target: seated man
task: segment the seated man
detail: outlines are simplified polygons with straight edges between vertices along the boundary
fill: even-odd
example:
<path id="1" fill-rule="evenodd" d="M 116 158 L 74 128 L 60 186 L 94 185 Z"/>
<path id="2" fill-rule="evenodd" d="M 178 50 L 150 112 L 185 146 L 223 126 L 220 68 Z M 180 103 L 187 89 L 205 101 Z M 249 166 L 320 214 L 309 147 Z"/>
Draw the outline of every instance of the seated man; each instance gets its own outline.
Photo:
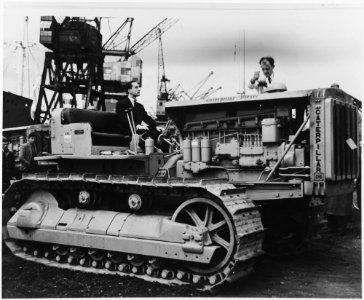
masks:
<path id="1" fill-rule="evenodd" d="M 137 102 L 137 98 L 140 94 L 140 87 L 138 83 L 134 81 L 127 83 L 126 88 L 128 95 L 123 97 L 117 101 L 115 110 L 119 117 L 119 121 L 118 126 L 120 131 L 126 133 L 124 134 L 132 135 L 134 129 L 138 129 L 138 125 L 140 126 L 143 122 L 147 124 L 149 128 L 149 132 L 151 137 L 157 142 L 158 140 L 159 133 L 156 122 L 147 114 L 143 105 Z"/>

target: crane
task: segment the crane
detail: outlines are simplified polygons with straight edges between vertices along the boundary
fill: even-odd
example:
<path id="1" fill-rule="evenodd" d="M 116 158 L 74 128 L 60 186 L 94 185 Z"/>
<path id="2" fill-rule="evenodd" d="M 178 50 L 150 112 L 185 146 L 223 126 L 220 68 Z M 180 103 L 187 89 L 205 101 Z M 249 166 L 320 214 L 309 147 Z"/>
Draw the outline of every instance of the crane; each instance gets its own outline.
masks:
<path id="1" fill-rule="evenodd" d="M 192 100 L 192 98 L 186 91 L 182 89 L 177 95 L 176 93 L 177 100 Z"/>
<path id="2" fill-rule="evenodd" d="M 158 55 L 158 85 L 157 108 L 156 110 L 157 114 L 157 118 L 161 119 L 165 119 L 165 103 L 170 100 L 169 98 L 169 94 L 167 88 L 167 84 L 170 80 L 166 78 L 165 73 L 165 69 L 163 51 L 163 47 L 160 28 L 157 29 L 159 42 Z"/>
<path id="3" fill-rule="evenodd" d="M 158 99 L 168 101 L 168 97 L 167 84 L 170 80 L 166 78 L 165 73 L 165 68 L 163 52 L 163 48 L 161 36 L 161 31 L 162 30 L 158 29 L 159 35 L 159 40 L 158 61 L 158 81 L 159 85 L 158 92 Z"/>
<path id="4" fill-rule="evenodd" d="M 213 74 L 213 72 L 212 70 L 209 74 L 194 87 L 187 93 L 187 95 L 191 95 L 190 98 L 191 99 L 193 99 L 196 95 L 198 92 L 208 80 Z M 194 91 L 194 92 L 191 96 L 192 91 Z"/>
<path id="5" fill-rule="evenodd" d="M 64 97 L 71 97 L 71 107 L 78 107 L 77 98 L 82 97 L 84 109 L 96 106 L 97 109 L 106 110 L 106 100 L 113 99 L 115 94 L 125 93 L 125 86 L 126 82 L 137 79 L 141 83 L 142 65 L 142 60 L 133 56 L 158 38 L 158 28 L 163 33 L 176 23 L 179 19 L 170 19 L 166 18 L 160 22 L 132 46 L 130 46 L 131 32 L 134 18 L 127 18 L 123 24 L 103 43 L 100 31 L 101 23 L 101 18 L 88 19 L 76 17 L 65 17 L 59 18 L 52 16 L 41 16 L 40 42 L 51 51 L 46 52 L 39 94 L 35 110 L 34 123 L 39 124 L 45 123 L 50 117 L 52 110 L 57 107 L 63 107 Z M 105 56 L 116 56 L 120 58 L 118 62 L 105 62 Z M 121 35 L 126 31 L 126 36 Z"/>
<path id="6" fill-rule="evenodd" d="M 169 100 L 177 100 L 175 101 L 182 100 L 203 99 L 205 99 L 213 94 L 218 91 L 222 89 L 222 87 L 215 88 L 211 87 L 204 92 L 201 93 L 197 95 L 198 91 L 200 91 L 203 86 L 207 81 L 213 74 L 212 70 L 210 73 L 193 88 L 188 92 L 187 92 L 182 88 L 181 84 L 178 84 L 173 91 L 171 89 L 169 92 Z M 191 95 L 192 91 L 194 93 Z"/>
<path id="7" fill-rule="evenodd" d="M 103 66 L 104 70 L 104 86 L 108 110 L 112 110 L 115 105 L 115 101 L 113 99 L 117 98 L 119 94 L 125 94 L 125 86 L 127 82 L 136 81 L 142 86 L 142 69 L 143 61 L 135 55 L 137 54 L 158 38 L 178 21 L 178 19 L 166 18 L 161 21 L 134 44 L 130 46 L 131 31 L 133 24 L 133 18 L 128 18 L 110 37 L 103 45 L 102 52 L 105 58 L 109 56 L 119 57 L 118 61 L 105 61 Z"/>
<path id="8" fill-rule="evenodd" d="M 169 29 L 176 23 L 178 22 L 178 19 L 168 18 L 163 19 L 162 21 L 155 26 L 134 44 L 130 47 L 130 41 L 131 31 L 133 23 L 133 18 L 127 18 L 127 20 L 112 34 L 108 40 L 104 43 L 102 51 L 104 55 L 117 56 L 126 59 L 140 52 L 141 51 L 154 41 L 161 35 Z M 114 43 L 121 34 L 126 27 L 128 31 L 127 37 L 116 44 Z"/>
<path id="9" fill-rule="evenodd" d="M 187 92 L 182 88 L 181 84 L 178 84 L 174 91 L 170 94 L 170 99 L 176 100 L 180 100 L 181 98 L 184 100 L 191 100 L 194 98 L 199 98 L 204 95 L 205 95 L 206 92 L 197 96 L 196 95 L 207 81 L 213 74 L 212 70 L 207 76 L 196 85 L 188 92 Z M 211 88 L 207 91 L 210 92 Z M 180 89 L 178 92 L 176 90 Z"/>
<path id="10" fill-rule="evenodd" d="M 46 52 L 38 97 L 35 107 L 34 118 L 34 124 L 42 124 L 47 122 L 51 115 L 52 110 L 58 107 L 63 107 L 64 103 L 64 96 L 69 96 L 72 98 L 71 103 L 72 107 L 77 107 L 77 95 L 82 96 L 84 101 L 83 106 L 86 108 L 93 106 L 94 101 L 104 109 L 103 70 L 103 59 L 101 51 L 102 47 L 102 37 L 100 33 L 100 23 L 98 18 L 90 19 L 75 17 L 64 17 L 60 22 L 53 16 L 41 16 L 40 39 L 41 44 L 50 50 Z"/>
<path id="11" fill-rule="evenodd" d="M 183 98 L 183 100 L 191 100 L 191 98 L 183 88 L 180 83 L 174 88 L 173 92 L 171 88 L 169 91 L 169 97 L 170 101 L 177 101 Z"/>

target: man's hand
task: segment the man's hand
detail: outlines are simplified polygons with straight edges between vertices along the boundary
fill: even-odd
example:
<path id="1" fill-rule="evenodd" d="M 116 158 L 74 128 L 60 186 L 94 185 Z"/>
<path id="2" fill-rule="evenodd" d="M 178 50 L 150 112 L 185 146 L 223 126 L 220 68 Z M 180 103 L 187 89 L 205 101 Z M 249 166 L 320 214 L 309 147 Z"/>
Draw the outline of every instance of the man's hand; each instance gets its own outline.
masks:
<path id="1" fill-rule="evenodd" d="M 142 125 L 137 125 L 136 129 L 136 133 L 141 136 L 143 137 L 146 134 L 150 132 L 149 127 Z"/>
<path id="2" fill-rule="evenodd" d="M 263 80 L 258 80 L 258 86 L 261 87 L 267 87 L 267 83 L 266 80 L 262 79 Z"/>
<path id="3" fill-rule="evenodd" d="M 158 136 L 157 141 L 158 145 L 161 145 L 164 140 L 164 139 L 166 135 L 166 133 L 162 128 L 158 127 L 156 129 Z"/>
<path id="4" fill-rule="evenodd" d="M 254 74 L 251 80 L 252 85 L 253 84 L 258 80 L 260 75 L 260 71 L 256 71 L 255 73 L 254 71 Z"/>
<path id="5" fill-rule="evenodd" d="M 149 130 L 149 127 L 145 125 L 138 124 L 136 127 L 136 130 L 143 130 L 144 131 Z"/>

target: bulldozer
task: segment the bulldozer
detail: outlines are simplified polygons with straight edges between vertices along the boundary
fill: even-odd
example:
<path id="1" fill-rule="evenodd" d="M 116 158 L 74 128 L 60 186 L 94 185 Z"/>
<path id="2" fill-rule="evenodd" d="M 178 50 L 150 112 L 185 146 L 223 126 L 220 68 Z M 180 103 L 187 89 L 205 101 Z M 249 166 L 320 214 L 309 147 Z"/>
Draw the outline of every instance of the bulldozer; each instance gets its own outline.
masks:
<path id="1" fill-rule="evenodd" d="M 72 269 L 135 276 L 148 280 L 182 284 L 196 284 L 205 288 L 212 288 L 241 278 L 253 270 L 256 260 L 266 253 L 285 254 L 299 249 L 311 234 L 320 230 L 330 216 L 334 219 L 350 216 L 355 181 L 360 175 L 360 140 L 361 102 L 338 88 L 322 88 L 310 90 L 291 91 L 169 102 L 166 106 L 166 113 L 178 130 L 181 148 L 169 153 L 156 152 L 152 141 L 145 141 L 145 149 L 131 151 L 133 144 L 128 137 L 117 131 L 117 115 L 113 113 L 70 108 L 54 109 L 49 124 L 49 152 L 35 158 L 39 169 L 35 172 L 25 173 L 6 190 L 3 199 L 3 239 L 14 255 L 46 265 Z"/>

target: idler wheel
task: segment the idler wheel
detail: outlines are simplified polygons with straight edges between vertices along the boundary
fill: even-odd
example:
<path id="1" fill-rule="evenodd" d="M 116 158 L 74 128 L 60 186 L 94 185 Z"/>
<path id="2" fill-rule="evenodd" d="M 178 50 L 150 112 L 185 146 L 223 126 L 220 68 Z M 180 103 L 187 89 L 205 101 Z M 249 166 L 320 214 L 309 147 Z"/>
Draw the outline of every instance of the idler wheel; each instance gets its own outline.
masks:
<path id="1" fill-rule="evenodd" d="M 180 205 L 172 216 L 172 221 L 205 228 L 208 234 L 207 242 L 205 239 L 205 245 L 208 241 L 208 245 L 215 245 L 219 247 L 209 265 L 194 263 L 186 264 L 186 267 L 191 271 L 202 274 L 207 274 L 216 272 L 224 267 L 230 260 L 235 247 L 234 228 L 228 214 L 220 205 L 209 199 L 201 198 L 195 198 L 187 201 Z"/>

